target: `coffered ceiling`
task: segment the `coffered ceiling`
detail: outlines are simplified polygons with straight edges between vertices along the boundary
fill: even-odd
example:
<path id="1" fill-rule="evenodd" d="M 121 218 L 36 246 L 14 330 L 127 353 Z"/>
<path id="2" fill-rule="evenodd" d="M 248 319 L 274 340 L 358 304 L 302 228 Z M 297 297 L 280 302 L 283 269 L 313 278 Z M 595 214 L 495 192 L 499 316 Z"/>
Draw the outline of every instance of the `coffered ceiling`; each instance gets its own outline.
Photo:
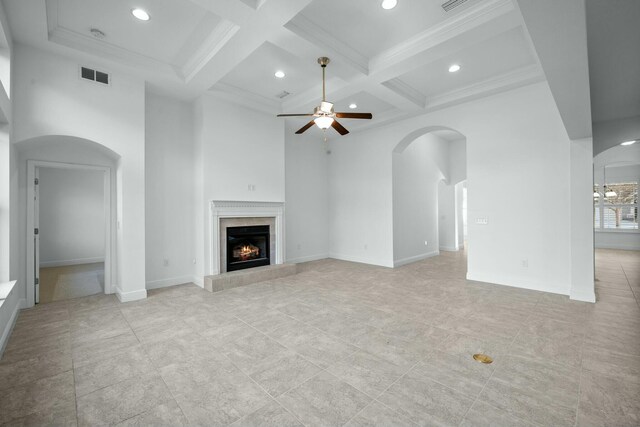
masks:
<path id="1" fill-rule="evenodd" d="M 545 79 L 515 0 L 469 0 L 446 13 L 440 0 L 400 0 L 393 10 L 383 10 L 377 0 L 3 0 L 15 41 L 69 57 L 81 64 L 102 65 L 115 73 L 123 71 L 144 78 L 151 90 L 190 100 L 209 90 L 221 97 L 270 113 L 311 111 L 321 98 L 321 72 L 315 58 L 328 55 L 332 61 L 327 70 L 327 98 L 336 103 L 338 110 L 348 110 L 348 104 L 357 103 L 357 110 L 374 112 L 374 121 L 349 122 L 349 130 L 376 125 Z M 129 12 L 136 7 L 145 9 L 152 17 L 148 22 L 137 21 Z M 449 73 L 448 67 L 458 63 L 462 69 L 456 73 Z M 104 33 L 104 38 L 93 37 L 92 27 Z M 278 69 L 287 74 L 282 80 L 273 76 Z"/>

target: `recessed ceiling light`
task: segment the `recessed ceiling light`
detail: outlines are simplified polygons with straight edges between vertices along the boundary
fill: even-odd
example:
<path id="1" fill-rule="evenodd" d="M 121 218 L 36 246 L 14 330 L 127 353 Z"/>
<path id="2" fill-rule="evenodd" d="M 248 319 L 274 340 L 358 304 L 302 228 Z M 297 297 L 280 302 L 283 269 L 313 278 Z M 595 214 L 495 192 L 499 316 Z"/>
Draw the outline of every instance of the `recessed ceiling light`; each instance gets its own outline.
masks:
<path id="1" fill-rule="evenodd" d="M 621 144 L 621 145 L 626 146 L 631 145 L 637 142 L 637 140 L 629 140 L 631 141 L 626 141 L 622 143 Z"/>
<path id="2" fill-rule="evenodd" d="M 357 104 L 353 103 L 352 102 L 349 106 L 350 109 L 355 109 L 357 108 Z"/>
<path id="3" fill-rule="evenodd" d="M 383 0 L 381 4 L 382 8 L 386 10 L 389 10 L 394 8 L 397 4 L 397 0 Z"/>
<path id="4" fill-rule="evenodd" d="M 145 10 L 138 8 L 134 8 L 131 12 L 133 16 L 140 20 L 144 21 L 148 21 L 150 20 L 150 16 Z"/>
<path id="5" fill-rule="evenodd" d="M 453 73 L 459 71 L 461 69 L 460 65 L 456 64 L 454 64 L 450 66 L 448 71 L 451 73 Z"/>
<path id="6" fill-rule="evenodd" d="M 285 73 L 283 71 L 279 70 L 277 71 L 276 71 L 274 75 L 275 75 L 275 77 L 279 78 L 283 78 L 285 77 Z"/>

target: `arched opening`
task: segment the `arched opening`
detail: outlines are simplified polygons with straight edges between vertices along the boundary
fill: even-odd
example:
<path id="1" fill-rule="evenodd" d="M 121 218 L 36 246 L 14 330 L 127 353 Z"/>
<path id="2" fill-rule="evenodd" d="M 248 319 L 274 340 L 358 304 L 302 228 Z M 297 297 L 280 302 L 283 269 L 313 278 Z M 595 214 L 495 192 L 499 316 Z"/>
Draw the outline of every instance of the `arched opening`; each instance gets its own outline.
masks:
<path id="1" fill-rule="evenodd" d="M 640 249 L 640 240 L 638 210 L 638 189 L 640 181 L 640 144 L 620 145 L 607 149 L 594 157 L 593 212 L 596 294 L 598 299 L 613 293 L 618 297 L 628 297 L 631 301 L 634 296 L 633 280 L 637 275 L 637 262 Z"/>
<path id="2" fill-rule="evenodd" d="M 466 274 L 466 257 L 464 253 L 466 233 L 466 137 L 456 130 L 441 126 L 432 126 L 420 129 L 409 134 L 398 143 L 392 153 L 393 230 L 393 250 L 394 266 L 400 266 L 438 255 L 445 251 L 458 262 L 463 264 Z"/>
<path id="3" fill-rule="evenodd" d="M 48 283 L 46 302 L 87 295 L 87 292 L 113 293 L 115 280 L 118 275 L 118 266 L 116 260 L 118 241 L 116 218 L 117 191 L 122 187 L 115 182 L 121 156 L 97 142 L 76 137 L 60 135 L 50 135 L 33 138 L 15 143 L 17 160 L 18 186 L 18 228 L 22 237 L 17 239 L 19 250 L 27 255 L 18 268 L 18 276 L 26 286 L 25 295 L 28 307 L 38 302 L 41 282 L 40 267 L 84 265 L 92 261 L 101 266 L 94 266 L 94 281 L 99 280 L 98 287 L 81 278 L 82 267 L 73 267 L 78 281 L 69 284 L 71 275 L 63 276 L 60 288 Z M 49 215 L 47 223 L 40 224 L 41 203 L 52 203 L 49 211 L 60 209 L 57 216 Z M 44 250 L 47 254 L 45 262 L 41 263 L 40 237 L 47 236 L 49 243 Z M 76 253 L 88 253 L 87 247 L 92 245 L 98 250 L 101 260 L 90 255 L 84 258 Z M 57 183 L 44 186 L 39 177 L 40 173 Z M 54 192 L 41 200 L 40 193 L 45 188 Z M 52 234 L 59 238 L 57 245 L 51 245 Z M 88 182 L 74 184 L 74 180 L 84 179 Z M 88 246 L 89 234 L 96 240 Z M 77 229 L 69 218 L 75 218 Z M 99 229 L 89 233 L 91 226 Z M 68 231 L 61 232 L 66 226 Z M 83 246 L 79 250 L 75 246 Z"/>

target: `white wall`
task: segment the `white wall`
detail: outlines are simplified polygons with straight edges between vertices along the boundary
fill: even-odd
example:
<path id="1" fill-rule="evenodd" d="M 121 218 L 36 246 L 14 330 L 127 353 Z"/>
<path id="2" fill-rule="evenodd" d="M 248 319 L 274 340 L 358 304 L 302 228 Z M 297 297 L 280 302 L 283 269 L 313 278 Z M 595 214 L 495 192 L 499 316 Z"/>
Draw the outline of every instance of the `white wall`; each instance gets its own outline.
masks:
<path id="1" fill-rule="evenodd" d="M 392 161 L 393 215 L 393 263 L 397 266 L 435 255 L 439 254 L 438 207 L 438 182 L 448 178 L 448 147 L 447 142 L 432 134 L 420 136 L 401 152 L 394 152 Z"/>
<path id="2" fill-rule="evenodd" d="M 145 171 L 146 179 L 146 271 L 147 289 L 194 281 L 195 274 L 193 261 L 196 249 L 194 239 L 195 191 L 193 183 L 194 170 L 193 110 L 191 105 L 183 102 L 147 93 L 146 98 L 146 129 L 145 133 L 146 161 Z"/>
<path id="3" fill-rule="evenodd" d="M 458 218 L 456 194 L 456 185 L 447 185 L 444 181 L 438 182 L 438 215 L 439 249 L 446 251 L 456 251 L 459 249 L 458 236 Z"/>
<path id="4" fill-rule="evenodd" d="M 95 171 L 49 168 L 39 168 L 39 193 L 40 267 L 67 265 L 104 261 L 105 249 L 104 174 L 102 171 Z"/>
<path id="5" fill-rule="evenodd" d="M 118 282 L 116 288 L 119 297 L 122 301 L 145 298 L 145 266 L 139 261 L 145 258 L 145 148 L 144 81 L 118 73 L 113 74 L 110 86 L 104 86 L 78 79 L 78 62 L 32 48 L 16 44 L 14 48 L 14 75 L 13 82 L 14 114 L 13 141 L 18 143 L 43 136 L 60 135 L 80 138 L 100 144 L 118 155 L 116 192 L 118 204 L 117 215 L 117 272 Z M 25 205 L 16 206 L 18 216 L 25 217 Z M 19 274 L 24 279 L 26 270 Z"/>
<path id="6" fill-rule="evenodd" d="M 198 180 L 201 175 L 203 184 L 200 192 L 196 197 L 196 226 L 196 251 L 203 251 L 203 256 L 196 255 L 197 263 L 196 272 L 197 280 L 211 271 L 210 250 L 211 232 L 209 228 L 209 204 L 211 200 L 285 202 L 285 150 L 284 121 L 277 118 L 272 114 L 256 111 L 216 97 L 211 94 L 204 94 L 196 101 L 193 119 L 195 124 L 194 132 L 196 161 L 195 172 Z M 204 236 L 201 241 L 199 236 Z"/>
<path id="7" fill-rule="evenodd" d="M 392 206 L 392 151 L 404 137 L 434 126 L 444 126 L 458 131 L 467 137 L 467 172 L 469 228 L 468 275 L 470 279 L 568 294 L 571 286 L 571 255 L 570 202 L 568 198 L 559 198 L 554 205 L 554 221 L 548 221 L 548 205 L 540 202 L 547 200 L 550 187 L 560 194 L 569 194 L 570 170 L 569 141 L 547 83 L 538 83 L 493 96 L 429 113 L 390 125 L 347 136 L 332 144 L 333 153 L 330 168 L 330 191 L 333 211 L 330 224 L 332 256 L 382 265 L 393 264 L 393 233 Z M 475 218 L 487 218 L 488 225 L 476 225 Z"/>
<path id="8" fill-rule="evenodd" d="M 285 186 L 286 204 L 285 217 L 286 239 L 286 262 L 294 263 L 326 258 L 329 254 L 329 219 L 328 164 L 331 155 L 319 129 L 313 128 L 302 135 L 294 135 L 298 127 L 287 127 L 285 134 Z"/>

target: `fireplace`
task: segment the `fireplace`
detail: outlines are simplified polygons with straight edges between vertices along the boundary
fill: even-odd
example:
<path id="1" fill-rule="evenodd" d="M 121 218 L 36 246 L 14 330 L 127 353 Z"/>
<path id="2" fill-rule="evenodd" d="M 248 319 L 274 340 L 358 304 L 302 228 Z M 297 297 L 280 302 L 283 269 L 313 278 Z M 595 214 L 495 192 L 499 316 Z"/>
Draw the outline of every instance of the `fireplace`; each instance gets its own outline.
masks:
<path id="1" fill-rule="evenodd" d="M 256 226 L 227 227 L 226 232 L 226 272 L 262 266 L 271 264 L 270 255 L 270 230 L 268 225 L 258 225 Z"/>

